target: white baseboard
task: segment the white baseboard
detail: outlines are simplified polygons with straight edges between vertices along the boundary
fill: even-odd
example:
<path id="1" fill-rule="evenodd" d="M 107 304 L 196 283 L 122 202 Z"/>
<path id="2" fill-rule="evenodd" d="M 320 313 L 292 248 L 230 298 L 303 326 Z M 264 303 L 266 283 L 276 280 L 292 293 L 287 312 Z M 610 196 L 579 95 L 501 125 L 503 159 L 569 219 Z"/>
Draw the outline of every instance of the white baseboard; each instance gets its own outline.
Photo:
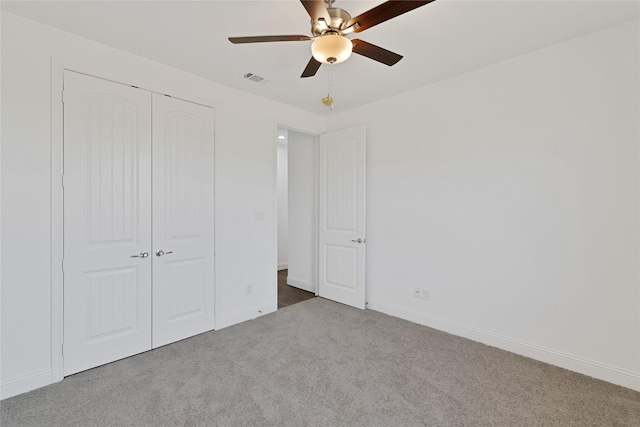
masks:
<path id="1" fill-rule="evenodd" d="M 288 275 L 287 280 L 287 284 L 306 291 L 310 292 L 315 293 L 315 284 L 309 281 L 304 280 L 293 277 L 290 275 Z"/>
<path id="2" fill-rule="evenodd" d="M 283 263 L 278 263 L 277 269 L 278 271 L 288 269 L 288 262 L 281 262 Z"/>
<path id="3" fill-rule="evenodd" d="M 48 385 L 52 383 L 52 372 L 50 368 L 40 370 L 4 381 L 3 381 L 0 387 L 0 399 L 5 399 L 11 397 Z"/>
<path id="4" fill-rule="evenodd" d="M 273 312 L 277 311 L 277 302 L 270 304 L 253 307 L 233 314 L 221 316 L 216 319 L 216 330 L 217 330 L 250 320 L 254 319 Z"/>
<path id="5" fill-rule="evenodd" d="M 615 384 L 635 390 L 640 392 L 640 373 L 612 366 L 541 346 L 521 341 L 487 331 L 461 324 L 394 305 L 378 301 L 368 300 L 367 308 L 423 325 L 455 335 L 466 338 L 560 367 Z"/>

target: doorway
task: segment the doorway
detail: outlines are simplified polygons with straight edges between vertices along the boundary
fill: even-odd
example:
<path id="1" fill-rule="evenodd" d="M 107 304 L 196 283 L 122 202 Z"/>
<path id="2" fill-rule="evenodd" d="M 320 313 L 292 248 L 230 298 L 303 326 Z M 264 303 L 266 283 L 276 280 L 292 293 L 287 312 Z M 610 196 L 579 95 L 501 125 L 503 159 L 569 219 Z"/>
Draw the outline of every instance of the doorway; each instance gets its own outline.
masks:
<path id="1" fill-rule="evenodd" d="M 286 284 L 321 297 L 362 309 L 366 306 L 365 288 L 366 238 L 366 129 L 364 125 L 360 125 L 315 136 L 280 127 L 278 129 L 278 187 L 278 224 L 283 224 L 278 229 L 278 269 L 282 271 L 286 265 L 286 273 L 279 273 L 279 277 L 286 274 Z"/>
<path id="2" fill-rule="evenodd" d="M 278 309 L 316 297 L 317 292 L 317 203 L 317 136 L 278 126 L 277 135 L 277 229 L 278 242 L 277 247 Z"/>

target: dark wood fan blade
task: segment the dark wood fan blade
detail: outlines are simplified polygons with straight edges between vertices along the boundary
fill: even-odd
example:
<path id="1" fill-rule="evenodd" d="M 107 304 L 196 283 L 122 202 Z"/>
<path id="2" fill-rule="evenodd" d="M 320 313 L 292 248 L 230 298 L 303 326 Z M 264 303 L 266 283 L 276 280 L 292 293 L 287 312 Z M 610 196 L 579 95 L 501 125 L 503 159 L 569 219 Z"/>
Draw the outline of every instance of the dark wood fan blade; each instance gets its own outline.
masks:
<path id="1" fill-rule="evenodd" d="M 322 64 L 314 58 L 312 56 L 301 76 L 301 78 L 311 77 L 315 75 Z"/>
<path id="2" fill-rule="evenodd" d="M 320 18 L 324 19 L 328 26 L 331 22 L 331 18 L 324 4 L 323 0 L 301 0 L 301 2 L 314 22 L 318 22 Z"/>
<path id="3" fill-rule="evenodd" d="M 273 36 L 260 36 L 238 37 L 230 37 L 228 38 L 230 42 L 235 44 L 252 43 L 269 42 L 292 41 L 303 41 L 310 40 L 312 37 L 305 35 L 277 35 Z"/>
<path id="4" fill-rule="evenodd" d="M 404 1 L 396 0 L 392 0 L 381 4 L 378 6 L 353 18 L 348 22 L 347 27 L 349 27 L 357 23 L 359 26 L 353 31 L 357 32 L 361 32 L 376 25 L 434 1 L 434 0 L 413 1 L 413 0 Z"/>
<path id="5" fill-rule="evenodd" d="M 359 39 L 352 39 L 353 47 L 352 53 L 353 52 L 390 66 L 394 65 L 403 58 L 403 56 Z"/>

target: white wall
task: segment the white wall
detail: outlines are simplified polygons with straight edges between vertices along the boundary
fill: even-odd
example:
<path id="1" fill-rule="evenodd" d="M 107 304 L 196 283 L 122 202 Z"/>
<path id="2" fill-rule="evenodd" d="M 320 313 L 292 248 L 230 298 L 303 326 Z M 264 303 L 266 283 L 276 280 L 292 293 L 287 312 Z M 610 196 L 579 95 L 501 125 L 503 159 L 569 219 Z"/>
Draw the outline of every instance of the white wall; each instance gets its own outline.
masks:
<path id="1" fill-rule="evenodd" d="M 289 241 L 288 246 L 289 252 L 287 284 L 312 292 L 316 292 L 316 265 L 317 255 L 316 244 L 317 224 L 316 157 L 316 137 L 289 129 L 288 136 L 289 174 Z"/>
<path id="2" fill-rule="evenodd" d="M 278 142 L 277 147 L 277 213 L 278 217 L 277 222 L 278 266 L 278 270 L 287 269 L 288 265 L 288 148 L 286 142 L 282 143 Z M 287 129 L 279 129 L 277 133 L 281 133 L 286 137 Z"/>
<path id="3" fill-rule="evenodd" d="M 326 127 L 331 131 L 366 122 L 368 139 L 367 242 L 367 292 L 369 307 L 527 355 L 640 390 L 639 181 L 639 29 L 637 20 L 501 62 L 412 92 L 330 117 Z M 411 295 L 415 285 L 431 290 L 431 301 L 418 300 Z"/>
<path id="4" fill-rule="evenodd" d="M 3 12 L 2 17 L 2 180 L 2 192 L 1 350 L 2 398 L 51 382 L 51 296 L 50 251 L 51 219 L 50 214 L 51 160 L 51 57 L 65 58 L 103 70 L 109 74 L 144 82 L 182 95 L 207 100 L 216 110 L 216 323 L 218 328 L 248 319 L 276 310 L 276 261 L 275 124 L 285 119 L 291 126 L 321 132 L 324 125 L 322 118 L 272 101 L 232 89 L 175 69 Z M 253 294 L 245 294 L 246 284 L 253 284 Z M 260 211 L 265 220 L 256 221 Z"/>

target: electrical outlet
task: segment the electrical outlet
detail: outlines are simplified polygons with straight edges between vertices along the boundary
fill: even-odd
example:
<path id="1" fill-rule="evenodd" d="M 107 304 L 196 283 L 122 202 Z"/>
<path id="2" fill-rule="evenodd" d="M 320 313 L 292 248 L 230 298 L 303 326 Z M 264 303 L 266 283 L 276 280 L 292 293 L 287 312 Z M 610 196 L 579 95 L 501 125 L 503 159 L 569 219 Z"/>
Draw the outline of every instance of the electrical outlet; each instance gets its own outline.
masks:
<path id="1" fill-rule="evenodd" d="M 423 291 L 421 288 L 417 287 L 415 287 L 413 291 L 413 294 L 415 298 L 423 298 Z"/>
<path id="2" fill-rule="evenodd" d="M 253 292 L 253 285 L 251 284 L 247 284 L 245 289 L 245 293 L 248 295 L 252 294 Z"/>
<path id="3" fill-rule="evenodd" d="M 429 301 L 431 300 L 430 290 L 428 289 L 423 289 L 422 299 Z"/>

